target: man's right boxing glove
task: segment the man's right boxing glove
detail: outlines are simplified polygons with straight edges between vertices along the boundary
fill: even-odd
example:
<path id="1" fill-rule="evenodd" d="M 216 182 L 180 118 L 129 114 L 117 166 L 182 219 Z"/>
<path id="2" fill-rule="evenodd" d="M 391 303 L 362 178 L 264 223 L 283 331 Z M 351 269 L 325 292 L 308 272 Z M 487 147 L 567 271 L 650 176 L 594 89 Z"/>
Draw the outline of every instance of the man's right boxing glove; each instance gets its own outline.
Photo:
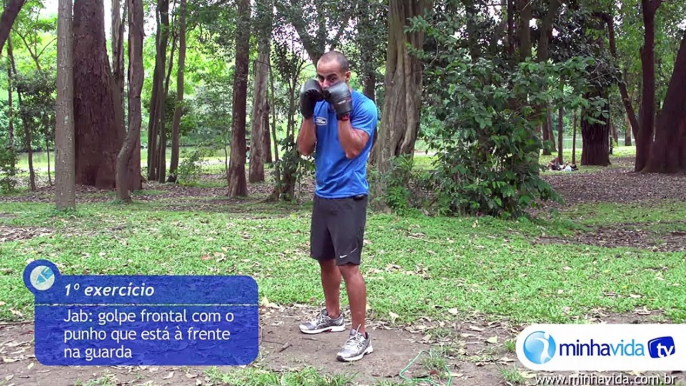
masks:
<path id="1" fill-rule="evenodd" d="M 320 84 L 316 80 L 310 79 L 303 84 L 300 91 L 300 107 L 301 113 L 305 119 L 309 119 L 313 116 L 316 103 L 324 99 L 322 91 Z"/>

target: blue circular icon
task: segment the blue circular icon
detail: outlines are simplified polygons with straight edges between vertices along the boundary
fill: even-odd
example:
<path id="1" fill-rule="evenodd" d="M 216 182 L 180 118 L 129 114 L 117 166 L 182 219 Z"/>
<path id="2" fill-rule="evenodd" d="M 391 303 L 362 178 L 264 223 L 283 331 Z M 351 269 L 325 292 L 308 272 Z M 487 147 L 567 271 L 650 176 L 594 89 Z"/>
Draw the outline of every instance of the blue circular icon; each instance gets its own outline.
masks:
<path id="1" fill-rule="evenodd" d="M 39 293 L 46 293 L 47 295 L 49 289 L 53 288 L 60 278 L 60 272 L 56 265 L 50 261 L 46 260 L 38 260 L 30 262 L 25 268 L 23 276 L 24 282 L 27 288 L 36 295 Z"/>
<path id="2" fill-rule="evenodd" d="M 54 273 L 50 267 L 41 265 L 36 267 L 31 271 L 30 280 L 32 285 L 37 289 L 43 291 L 49 289 L 54 284 L 55 278 Z"/>
<path id="3" fill-rule="evenodd" d="M 556 350 L 556 345 L 555 341 L 551 335 L 542 331 L 536 331 L 527 336 L 523 344 L 523 350 L 525 355 L 528 360 L 535 364 L 544 364 L 551 360 L 555 354 Z"/>

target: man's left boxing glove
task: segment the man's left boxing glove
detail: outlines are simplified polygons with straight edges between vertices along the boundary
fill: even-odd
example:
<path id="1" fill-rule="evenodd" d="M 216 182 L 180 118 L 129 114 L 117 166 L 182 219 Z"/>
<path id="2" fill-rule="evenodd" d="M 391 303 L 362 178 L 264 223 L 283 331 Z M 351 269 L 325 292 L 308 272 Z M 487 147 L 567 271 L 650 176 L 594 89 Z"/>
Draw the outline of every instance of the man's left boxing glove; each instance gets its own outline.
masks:
<path id="1" fill-rule="evenodd" d="M 349 119 L 349 116 L 352 111 L 352 99 L 349 87 L 346 82 L 339 82 L 324 90 L 324 99 L 333 106 L 339 120 L 344 119 Z"/>

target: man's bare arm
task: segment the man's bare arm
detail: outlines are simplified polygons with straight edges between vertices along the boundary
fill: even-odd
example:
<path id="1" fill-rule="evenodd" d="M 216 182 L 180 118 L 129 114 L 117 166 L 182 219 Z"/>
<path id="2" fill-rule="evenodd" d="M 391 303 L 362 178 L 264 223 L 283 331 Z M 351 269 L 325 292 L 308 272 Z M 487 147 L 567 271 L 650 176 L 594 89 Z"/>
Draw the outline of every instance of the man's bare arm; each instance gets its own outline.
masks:
<path id="1" fill-rule="evenodd" d="M 303 119 L 297 141 L 298 149 L 301 154 L 307 156 L 311 155 L 314 151 L 316 142 L 316 134 L 314 122 L 313 118 Z"/>
<path id="2" fill-rule="evenodd" d="M 338 128 L 339 140 L 345 152 L 347 158 L 350 159 L 354 158 L 358 156 L 369 140 L 369 136 L 365 131 L 353 128 L 351 124 L 350 120 L 338 120 Z"/>

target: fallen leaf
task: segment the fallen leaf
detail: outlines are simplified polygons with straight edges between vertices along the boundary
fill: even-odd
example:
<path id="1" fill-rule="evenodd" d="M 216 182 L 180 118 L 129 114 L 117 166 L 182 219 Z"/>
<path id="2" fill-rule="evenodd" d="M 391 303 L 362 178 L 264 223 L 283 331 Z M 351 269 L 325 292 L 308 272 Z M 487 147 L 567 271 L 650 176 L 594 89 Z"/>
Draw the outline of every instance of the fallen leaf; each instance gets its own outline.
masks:
<path id="1" fill-rule="evenodd" d="M 213 258 L 207 255 L 204 255 L 200 258 L 203 260 L 209 260 Z"/>
<path id="2" fill-rule="evenodd" d="M 534 378 L 537 375 L 533 372 L 525 371 L 520 371 L 519 373 L 523 378 L 528 379 Z"/>
<path id="3" fill-rule="evenodd" d="M 452 308 L 448 310 L 449 313 L 453 315 L 457 315 L 458 313 L 458 309 L 456 308 Z"/>
<path id="4" fill-rule="evenodd" d="M 636 299 L 641 298 L 641 295 L 633 294 L 628 295 L 632 298 Z"/>
<path id="5" fill-rule="evenodd" d="M 263 306 L 269 308 L 279 308 L 279 306 L 275 303 L 270 302 L 266 296 L 265 296 L 260 303 Z"/>
<path id="6" fill-rule="evenodd" d="M 502 357 L 504 358 L 500 358 L 499 361 L 502 362 L 508 363 L 509 362 L 515 362 L 515 360 L 507 357 Z"/>
<path id="7" fill-rule="evenodd" d="M 495 344 L 498 342 L 498 337 L 496 336 L 492 336 L 494 337 L 491 337 L 486 340 L 488 343 Z"/>
<path id="8" fill-rule="evenodd" d="M 172 371 L 162 379 L 169 379 L 173 377 L 174 373 L 174 371 Z"/>
<path id="9" fill-rule="evenodd" d="M 478 331 L 480 332 L 484 331 L 484 328 L 479 327 L 471 325 L 469 327 L 470 330 Z"/>
<path id="10" fill-rule="evenodd" d="M 389 314 L 393 322 L 399 317 L 399 315 L 391 311 L 389 311 Z"/>

